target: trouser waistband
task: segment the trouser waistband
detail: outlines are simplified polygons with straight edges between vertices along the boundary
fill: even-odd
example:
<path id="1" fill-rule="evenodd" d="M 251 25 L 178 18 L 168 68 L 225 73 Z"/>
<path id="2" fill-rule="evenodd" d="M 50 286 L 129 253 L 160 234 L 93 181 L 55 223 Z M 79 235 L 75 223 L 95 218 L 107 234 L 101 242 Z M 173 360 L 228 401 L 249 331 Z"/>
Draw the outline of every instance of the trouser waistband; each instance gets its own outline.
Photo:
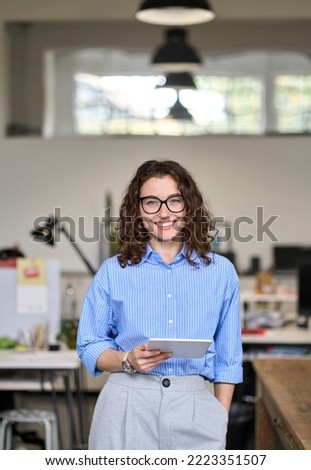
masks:
<path id="1" fill-rule="evenodd" d="M 206 389 L 206 383 L 203 377 L 198 375 L 188 376 L 154 376 L 156 375 L 138 373 L 132 374 L 127 374 L 123 372 L 114 372 L 109 375 L 108 381 L 117 384 L 129 387 L 144 389 L 155 390 L 179 391 L 197 391 Z"/>

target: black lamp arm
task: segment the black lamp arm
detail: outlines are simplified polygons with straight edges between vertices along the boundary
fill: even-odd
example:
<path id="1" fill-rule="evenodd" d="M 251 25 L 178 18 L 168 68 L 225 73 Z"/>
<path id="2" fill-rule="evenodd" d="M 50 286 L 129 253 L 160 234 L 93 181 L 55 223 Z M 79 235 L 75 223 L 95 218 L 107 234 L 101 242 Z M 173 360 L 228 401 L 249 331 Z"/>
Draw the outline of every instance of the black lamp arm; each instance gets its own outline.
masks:
<path id="1" fill-rule="evenodd" d="M 72 238 L 70 234 L 66 228 L 61 225 L 59 229 L 61 231 L 62 231 L 69 241 L 84 263 L 87 267 L 90 274 L 93 276 L 96 274 L 96 271 L 91 265 L 77 244 Z"/>

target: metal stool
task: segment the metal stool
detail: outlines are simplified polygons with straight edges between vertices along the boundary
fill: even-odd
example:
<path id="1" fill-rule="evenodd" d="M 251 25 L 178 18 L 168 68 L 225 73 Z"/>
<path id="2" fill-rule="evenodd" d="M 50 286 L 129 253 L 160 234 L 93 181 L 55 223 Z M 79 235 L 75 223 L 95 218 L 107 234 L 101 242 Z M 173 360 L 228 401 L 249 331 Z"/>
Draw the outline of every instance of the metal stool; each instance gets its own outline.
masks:
<path id="1" fill-rule="evenodd" d="M 50 411 L 35 409 L 18 409 L 16 410 L 7 410 L 0 413 L 0 450 L 8 449 L 12 449 L 12 428 L 15 423 L 39 423 L 45 426 L 45 450 L 58 450 L 58 438 L 56 414 Z"/>

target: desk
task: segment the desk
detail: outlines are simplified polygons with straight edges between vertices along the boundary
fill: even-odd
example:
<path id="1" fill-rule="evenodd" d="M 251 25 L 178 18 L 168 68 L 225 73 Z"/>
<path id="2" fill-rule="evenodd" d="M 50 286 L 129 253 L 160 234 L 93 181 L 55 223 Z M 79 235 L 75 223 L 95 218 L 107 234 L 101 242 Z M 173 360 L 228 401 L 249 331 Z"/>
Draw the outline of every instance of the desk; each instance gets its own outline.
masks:
<path id="1" fill-rule="evenodd" d="M 303 354 L 311 353 L 311 330 L 299 328 L 295 326 L 290 325 L 279 328 L 266 329 L 263 334 L 246 334 L 242 335 L 243 348 L 244 354 L 244 362 L 251 361 L 256 358 L 267 357 L 277 357 L 300 356 Z"/>
<path id="2" fill-rule="evenodd" d="M 252 363 L 256 376 L 256 413 L 255 436 L 255 449 L 260 450 L 276 449 L 283 448 L 292 450 L 311 449 L 311 362 L 311 358 L 289 359 L 256 359 Z"/>
<path id="3" fill-rule="evenodd" d="M 56 402 L 56 397 L 55 380 L 61 376 L 63 379 L 66 396 L 70 436 L 71 449 L 76 449 L 79 445 L 74 409 L 74 396 L 72 382 L 73 380 L 77 397 L 79 423 L 81 443 L 84 443 L 84 417 L 82 403 L 80 380 L 81 363 L 75 351 L 71 350 L 61 351 L 26 351 L 20 352 L 13 350 L 0 350 L 0 372 L 7 371 L 39 372 L 41 379 L 37 384 L 38 390 L 47 390 L 47 386 L 52 394 L 53 403 L 58 419 L 59 417 Z M 13 390 L 29 390 L 27 382 L 22 382 L 6 380 L 0 381 L 0 389 Z M 35 390 L 31 386 L 30 389 Z"/>
<path id="4" fill-rule="evenodd" d="M 277 345 L 281 344 L 294 345 L 311 345 L 311 329 L 305 329 L 289 325 L 291 326 L 285 326 L 281 328 L 276 328 L 266 329 L 263 334 L 245 334 L 241 337 L 244 345 L 252 344 L 256 345 L 273 344 Z"/>

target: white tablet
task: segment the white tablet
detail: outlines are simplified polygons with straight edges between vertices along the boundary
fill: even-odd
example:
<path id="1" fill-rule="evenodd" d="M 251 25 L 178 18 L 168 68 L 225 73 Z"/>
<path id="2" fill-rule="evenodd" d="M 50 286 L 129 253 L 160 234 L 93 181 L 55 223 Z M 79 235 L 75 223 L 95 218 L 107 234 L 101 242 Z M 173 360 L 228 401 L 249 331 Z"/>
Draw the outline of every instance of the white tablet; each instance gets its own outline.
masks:
<path id="1" fill-rule="evenodd" d="M 171 352 L 175 358 L 200 358 L 204 356 L 213 340 L 201 339 L 173 339 L 155 338 L 151 338 L 148 343 L 148 350 L 158 349 L 162 352 Z"/>

